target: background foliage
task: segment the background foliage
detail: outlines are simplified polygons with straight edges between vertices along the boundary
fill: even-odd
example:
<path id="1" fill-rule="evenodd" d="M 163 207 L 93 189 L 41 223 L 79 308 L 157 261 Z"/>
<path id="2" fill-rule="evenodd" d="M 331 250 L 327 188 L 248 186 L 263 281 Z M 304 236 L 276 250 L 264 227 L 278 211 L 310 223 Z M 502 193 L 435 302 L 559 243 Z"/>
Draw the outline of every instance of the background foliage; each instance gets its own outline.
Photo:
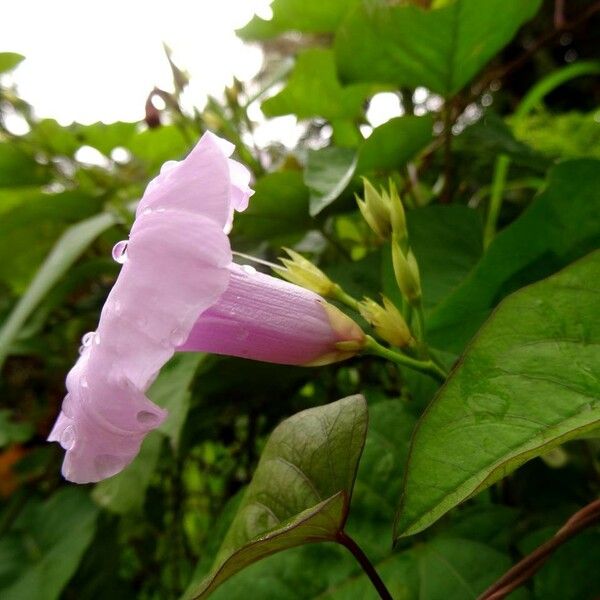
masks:
<path id="1" fill-rule="evenodd" d="M 145 122 L 62 126 L 52 119 L 40 119 L 4 78 L 24 57 L 0 52 L 0 363 L 0 596 L 5 599 L 187 598 L 216 589 L 213 598 L 373 598 L 376 592 L 346 549 L 335 542 L 343 529 L 362 546 L 396 599 L 474 599 L 511 565 L 553 534 L 570 514 L 599 495 L 600 483 L 599 314 L 600 242 L 600 93 L 598 56 L 600 5 L 583 0 L 567 3 L 535 0 L 352 1 L 274 0 L 272 21 L 254 18 L 238 35 L 264 46 L 266 65 L 256 81 L 238 82 L 189 115 L 178 104 L 187 77 L 173 64 L 173 91 L 154 90 L 167 104 L 161 112 L 148 103 Z M 139 457 L 125 472 L 94 486 L 68 486 L 60 477 L 61 450 L 44 442 L 64 396 L 64 376 L 76 358 L 81 335 L 95 328 L 100 308 L 118 272 L 109 249 L 129 232 L 134 204 L 164 161 L 182 157 L 206 128 L 231 140 L 254 174 L 256 192 L 247 211 L 237 217 L 231 239 L 234 249 L 274 262 L 285 245 L 302 252 L 355 296 L 386 294 L 401 306 L 387 245 L 374 238 L 353 201 L 365 175 L 377 185 L 395 181 L 406 205 L 411 244 L 421 270 L 428 341 L 447 365 L 457 365 L 443 390 L 432 380 L 372 357 L 316 369 L 276 366 L 217 356 L 179 355 L 166 366 L 150 391 L 151 399 L 170 410 L 170 418 L 146 439 Z M 600 594 L 600 530 L 591 528 L 562 547 L 513 599 L 596 599 Z M 266 118 L 292 114 L 301 120 L 304 132 L 296 147 L 256 146 L 248 107 L 258 102 Z M 396 93 L 405 112 L 372 129 L 365 120 L 369 100 L 380 91 Z M 5 127 L 5 116 L 16 113 L 27 121 L 29 132 L 17 137 Z M 296 456 L 296 438 L 329 460 L 305 462 L 307 447 Z M 252 499 L 275 495 L 278 505 L 256 514 Z M 302 466 L 300 476 L 280 467 L 291 457 Z M 96 151 L 93 164 L 82 160 L 82 149 Z M 225 561 L 215 580 L 204 577 Z"/>

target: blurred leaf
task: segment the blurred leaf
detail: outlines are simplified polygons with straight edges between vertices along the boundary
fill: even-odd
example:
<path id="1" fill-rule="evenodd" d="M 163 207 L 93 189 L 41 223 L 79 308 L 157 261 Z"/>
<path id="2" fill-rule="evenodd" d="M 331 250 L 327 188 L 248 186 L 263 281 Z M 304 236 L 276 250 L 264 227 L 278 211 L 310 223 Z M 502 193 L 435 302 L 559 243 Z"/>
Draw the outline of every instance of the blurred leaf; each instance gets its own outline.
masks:
<path id="1" fill-rule="evenodd" d="M 528 145 L 514 136 L 509 126 L 496 113 L 488 112 L 479 120 L 464 131 L 461 135 L 457 136 L 454 142 L 454 150 L 462 155 L 465 161 L 491 162 L 498 154 L 506 154 L 518 165 L 540 172 L 544 172 L 550 167 L 550 161 Z"/>
<path id="2" fill-rule="evenodd" d="M 23 55 L 17 53 L 11 52 L 0 52 L 0 74 L 9 71 L 13 69 L 21 63 L 25 58 Z"/>
<path id="3" fill-rule="evenodd" d="M 72 157 L 79 148 L 86 145 L 95 148 L 106 156 L 110 156 L 111 151 L 116 147 L 124 147 L 128 145 L 137 128 L 137 123 L 122 122 L 106 123 L 101 122 L 85 125 L 74 123 L 68 126 L 63 126 L 53 119 L 44 119 L 36 123 L 27 137 L 29 141 L 42 147 L 52 154 Z"/>
<path id="4" fill-rule="evenodd" d="M 303 51 L 298 57 L 296 64 L 283 90 L 262 103 L 261 107 L 267 118 L 291 113 L 302 119 L 319 116 L 332 121 L 343 119 L 357 119 L 363 115 L 363 105 L 367 97 L 376 90 L 372 84 L 341 85 L 336 72 L 333 53 L 330 49 L 314 48 Z"/>
<path id="5" fill-rule="evenodd" d="M 11 208 L 4 213 L 0 221 L 0 256 L 12 256 L 10 261 L 0 262 L 0 280 L 6 282 L 16 293 L 22 293 L 26 288 L 33 274 L 67 225 L 96 214 L 101 208 L 101 199 L 88 196 L 76 191 L 68 191 L 56 194 L 50 194 L 39 191 L 32 192 L 29 188 L 22 188 L 22 194 L 13 193 L 10 198 Z"/>
<path id="6" fill-rule="evenodd" d="M 57 242 L 48 256 L 37 272 L 26 292 L 19 300 L 0 330 L 0 366 L 8 354 L 12 343 L 29 316 L 48 292 L 97 237 L 116 222 L 115 216 L 107 213 L 102 213 L 69 227 Z"/>
<path id="7" fill-rule="evenodd" d="M 350 7 L 360 0 L 328 0 L 324 3 L 320 0 L 275 0 L 270 7 L 273 13 L 272 19 L 266 20 L 254 15 L 251 21 L 236 32 L 243 40 L 262 40 L 277 36 L 288 31 L 298 31 L 308 33 L 326 33 L 335 31 L 340 22 Z"/>
<path id="8" fill-rule="evenodd" d="M 310 216 L 315 216 L 340 196 L 351 180 L 356 166 L 356 154 L 354 150 L 346 148 L 327 147 L 320 150 L 309 150 L 306 167 L 304 174 L 304 182 L 311 191 L 309 205 Z"/>
<path id="9" fill-rule="evenodd" d="M 160 406 L 168 410 L 168 416 L 158 430 L 168 437 L 173 448 L 177 450 L 179 446 L 180 435 L 188 413 L 191 395 L 190 388 L 197 370 L 205 356 L 197 353 L 178 353 L 161 370 L 160 375 L 149 390 L 148 395 L 151 400 Z"/>
<path id="10" fill-rule="evenodd" d="M 13 187 L 22 186 L 41 185 L 46 183 L 50 180 L 50 176 L 48 167 L 37 162 L 33 157 L 22 150 L 14 143 L 4 142 L 0 142 L 0 188 L 5 187 Z"/>
<path id="11" fill-rule="evenodd" d="M 286 170 L 268 174 L 257 181 L 254 187 L 255 192 L 247 210 L 235 217 L 235 224 L 233 230 L 234 239 L 245 241 L 258 241 L 278 239 L 283 239 L 292 234 L 302 235 L 306 229 L 311 227 L 311 220 L 308 213 L 309 193 L 303 182 L 301 171 Z"/>
<path id="12" fill-rule="evenodd" d="M 190 148 L 191 144 L 184 136 L 179 128 L 174 125 L 167 125 L 157 128 L 144 130 L 128 139 L 123 146 L 131 151 L 135 158 L 142 162 L 150 175 L 155 175 L 163 163 L 170 160 L 182 159 Z"/>
<path id="13" fill-rule="evenodd" d="M 337 32 L 335 46 L 337 61 L 342 77 L 351 81 L 370 81 L 412 87 L 423 86 L 446 97 L 450 97 L 462 89 L 495 54 L 511 40 L 520 26 L 535 15 L 540 5 L 540 0 L 489 0 L 483 3 L 478 0 L 455 0 L 445 3 L 441 8 L 426 10 L 409 3 L 399 6 L 390 5 L 384 2 L 365 2 L 349 13 Z"/>
<path id="14" fill-rule="evenodd" d="M 544 111 L 522 116 L 514 122 L 515 136 L 539 152 L 561 159 L 586 157 L 600 159 L 600 112 L 585 113 L 571 112 L 560 114 L 554 114 Z"/>
<path id="15" fill-rule="evenodd" d="M 276 552 L 310 542 L 333 540 L 345 523 L 354 480 L 367 429 L 367 410 L 363 396 L 353 396 L 328 405 L 306 410 L 286 420 L 275 429 L 266 445 L 252 481 L 216 558 L 213 572 L 190 597 L 204 598 L 224 581 L 245 567 Z"/>
<path id="16" fill-rule="evenodd" d="M 28 440 L 34 433 L 33 425 L 28 422 L 13 422 L 13 412 L 7 409 L 0 409 L 0 449 L 12 443 L 20 443 Z"/>
<path id="17" fill-rule="evenodd" d="M 60 489 L 43 504 L 31 501 L 19 516 L 9 534 L 0 541 L 0 557 L 18 558 L 18 564 L 9 565 L 0 560 L 0 595 L 3 600 L 22 600 L 26 599 L 51 600 L 58 598 L 62 590 L 75 571 L 94 534 L 97 511 L 83 490 L 72 487 Z"/>
<path id="18" fill-rule="evenodd" d="M 395 529 L 397 535 L 409 535 L 423 530 L 460 502 L 495 482 L 530 459 L 597 426 L 600 422 L 600 388 L 600 356 L 595 346 L 600 342 L 600 330 L 597 315 L 600 310 L 600 295 L 594 286 L 600 277 L 600 251 L 581 260 L 553 277 L 515 293 L 502 304 L 477 335 L 454 372 L 421 419 L 414 436 L 404 489 Z"/>
<path id="19" fill-rule="evenodd" d="M 425 116 L 404 116 L 393 118 L 381 125 L 373 129 L 372 133 L 364 142 L 360 150 L 357 171 L 363 173 L 374 170 L 390 171 L 401 168 L 432 140 L 433 117 L 429 115 Z"/>
<path id="20" fill-rule="evenodd" d="M 459 352 L 489 314 L 492 309 L 504 296 L 525 285 L 547 276 L 594 249 L 600 244 L 600 161 L 587 160 L 561 162 L 549 172 L 547 184 L 528 209 L 514 222 L 498 234 L 479 263 L 459 288 L 433 311 L 428 321 L 428 340 L 436 347 Z"/>

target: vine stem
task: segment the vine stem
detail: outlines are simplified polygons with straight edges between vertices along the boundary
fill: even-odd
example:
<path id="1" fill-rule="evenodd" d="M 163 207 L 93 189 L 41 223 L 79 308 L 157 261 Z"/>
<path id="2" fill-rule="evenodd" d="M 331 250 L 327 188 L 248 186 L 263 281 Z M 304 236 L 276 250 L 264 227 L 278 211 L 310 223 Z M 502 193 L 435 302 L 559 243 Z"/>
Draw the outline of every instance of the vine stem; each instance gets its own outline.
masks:
<path id="1" fill-rule="evenodd" d="M 369 559 L 357 543 L 342 530 L 337 535 L 337 541 L 349 550 L 360 565 L 362 569 L 368 577 L 382 600 L 393 600 L 392 596 Z"/>
<path id="2" fill-rule="evenodd" d="M 571 516 L 559 531 L 550 539 L 510 569 L 476 600 L 500 600 L 522 585 L 537 572 L 556 549 L 583 530 L 600 521 L 600 499 L 597 499 L 586 506 Z"/>
<path id="3" fill-rule="evenodd" d="M 384 346 L 370 336 L 366 336 L 366 341 L 363 349 L 363 353 L 378 356 L 386 359 L 399 365 L 404 366 L 428 375 L 432 377 L 441 383 L 445 382 L 447 374 L 440 366 L 430 359 L 428 360 L 420 360 L 407 356 Z"/>

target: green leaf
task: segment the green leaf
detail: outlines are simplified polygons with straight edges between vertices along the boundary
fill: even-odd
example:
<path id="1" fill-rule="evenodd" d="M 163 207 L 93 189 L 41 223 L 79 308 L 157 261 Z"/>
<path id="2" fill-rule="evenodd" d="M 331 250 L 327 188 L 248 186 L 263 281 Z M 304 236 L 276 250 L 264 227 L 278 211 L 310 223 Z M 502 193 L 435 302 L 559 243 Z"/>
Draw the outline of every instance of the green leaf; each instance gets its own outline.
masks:
<path id="1" fill-rule="evenodd" d="M 331 404 L 303 411 L 287 419 L 275 429 L 265 447 L 255 474 L 217 556 L 212 574 L 190 596 L 194 598 L 204 598 L 227 579 L 250 564 L 279 551 L 311 542 L 333 540 L 345 524 L 356 471 L 366 435 L 367 421 L 367 408 L 363 396 L 353 396 Z"/>
<path id="2" fill-rule="evenodd" d="M 190 387 L 200 364 L 205 356 L 197 353 L 178 353 L 161 370 L 160 375 L 149 390 L 148 395 L 153 402 L 168 410 L 168 416 L 158 429 L 169 438 L 173 449 L 177 449 L 179 445 L 180 435 L 188 413 L 191 395 Z"/>
<path id="3" fill-rule="evenodd" d="M 521 290 L 505 300 L 477 335 L 447 382 L 421 419 L 413 439 L 403 494 L 395 527 L 396 535 L 409 535 L 423 530 L 457 504 L 500 479 L 527 461 L 574 437 L 598 427 L 600 420 L 599 386 L 600 374 L 600 322 L 597 317 L 600 306 L 600 293 L 596 286 L 600 276 L 600 251 L 581 260 L 553 277 Z"/>
<path id="4" fill-rule="evenodd" d="M 310 216 L 315 216 L 340 196 L 351 180 L 356 166 L 356 154 L 354 150 L 346 148 L 329 147 L 318 150 L 309 150 L 306 168 L 304 174 L 304 182 L 311 191 L 309 205 Z"/>
<path id="5" fill-rule="evenodd" d="M 384 2 L 365 2 L 349 13 L 337 32 L 335 43 L 337 62 L 343 79 L 354 81 L 370 81 L 412 87 L 423 86 L 446 97 L 452 96 L 466 85 L 495 54 L 512 39 L 519 27 L 536 13 L 540 5 L 540 0 L 488 0 L 483 3 L 479 0 L 456 0 L 434 10 L 426 10 L 409 3 L 396 7 Z"/>
<path id="6" fill-rule="evenodd" d="M 11 260 L 0 262 L 0 280 L 6 282 L 15 293 L 23 293 L 36 270 L 60 235 L 68 225 L 96 214 L 101 208 L 101 199 L 87 196 L 80 192 L 68 191 L 56 194 L 43 193 L 37 188 L 15 188 L 11 194 L 5 194 L 9 207 L 6 211 L 0 210 L 3 214 L 0 220 L 0 256 L 11 256 Z"/>
<path id="7" fill-rule="evenodd" d="M 311 225 L 311 220 L 308 213 L 309 193 L 303 182 L 302 173 L 298 171 L 287 170 L 268 174 L 257 181 L 254 187 L 255 192 L 247 210 L 235 217 L 235 223 L 232 234 L 235 241 L 252 242 L 267 240 L 283 240 L 292 235 L 302 236 Z"/>
<path id="8" fill-rule="evenodd" d="M 28 422 L 14 422 L 12 419 L 13 414 L 11 410 L 3 409 L 0 412 L 0 450 L 11 443 L 20 443 L 26 441 L 32 437 L 34 430 L 32 423 Z"/>
<path id="9" fill-rule="evenodd" d="M 600 159 L 600 126 L 597 120 L 598 111 L 588 113 L 570 112 L 559 114 L 554 114 L 544 111 L 522 116 L 512 122 L 516 137 L 538 151 L 553 157 L 564 159 L 584 157 Z"/>
<path id="10" fill-rule="evenodd" d="M 419 152 L 432 141 L 433 116 L 429 115 L 419 117 L 415 116 L 404 116 L 393 118 L 373 130 L 371 134 L 361 146 L 358 160 L 357 171 L 363 173 L 370 171 L 389 171 L 401 168 Z"/>
<path id="11" fill-rule="evenodd" d="M 166 125 L 158 128 L 145 130 L 131 137 L 123 145 L 132 152 L 135 158 L 143 164 L 149 174 L 156 174 L 164 162 L 184 157 L 186 153 L 190 148 L 190 144 L 178 127 L 174 125 Z"/>
<path id="12" fill-rule="evenodd" d="M 358 84 L 347 86 L 342 86 L 337 76 L 333 53 L 330 49 L 314 48 L 303 51 L 298 56 L 297 61 L 285 87 L 281 92 L 263 102 L 261 107 L 265 115 L 270 117 L 288 114 L 294 114 L 301 119 L 320 116 L 331 121 L 346 119 L 357 119 L 363 115 L 363 105 L 367 97 L 376 90 L 372 84 Z"/>
<path id="13" fill-rule="evenodd" d="M 55 600 L 74 573 L 82 557 L 94 534 L 96 517 L 98 512 L 83 490 L 71 487 L 61 489 L 43 504 L 31 502 L 26 506 L 9 532 L 0 542 L 0 596 L 5 600 L 21 600 L 25 599 L 46 600 Z"/>
<path id="14" fill-rule="evenodd" d="M 277 36 L 288 31 L 297 31 L 307 33 L 327 33 L 335 31 L 348 9 L 360 0 L 328 0 L 324 3 L 320 0 L 276 0 L 270 5 L 274 15 L 268 21 L 255 15 L 250 22 L 236 32 L 243 40 L 263 40 Z"/>
<path id="15" fill-rule="evenodd" d="M 519 288 L 549 275 L 596 248 L 600 243 L 600 161 L 588 160 L 577 160 L 560 163 L 549 172 L 547 184 L 528 209 L 514 222 L 498 234 L 479 263 L 460 287 L 435 309 L 427 321 L 429 342 L 436 347 L 459 352 L 480 326 L 497 303 L 506 295 Z"/>
<path id="16" fill-rule="evenodd" d="M 22 62 L 26 58 L 22 55 L 17 53 L 11 52 L 0 52 L 0 74 L 4 73 L 8 71 L 12 70 Z"/>
<path id="17" fill-rule="evenodd" d="M 48 292 L 75 262 L 93 241 L 103 232 L 116 223 L 115 215 L 103 213 L 80 222 L 68 228 L 57 242 L 48 256 L 37 272 L 27 290 L 15 306 L 0 330 L 0 366 L 10 351 L 11 344 L 28 318 Z"/>
<path id="18" fill-rule="evenodd" d="M 0 144 L 0 188 L 5 187 L 15 187 L 37 185 L 41 185 L 47 183 L 50 178 L 48 167 L 39 163 L 30 155 L 21 149 L 14 143 L 5 142 Z"/>

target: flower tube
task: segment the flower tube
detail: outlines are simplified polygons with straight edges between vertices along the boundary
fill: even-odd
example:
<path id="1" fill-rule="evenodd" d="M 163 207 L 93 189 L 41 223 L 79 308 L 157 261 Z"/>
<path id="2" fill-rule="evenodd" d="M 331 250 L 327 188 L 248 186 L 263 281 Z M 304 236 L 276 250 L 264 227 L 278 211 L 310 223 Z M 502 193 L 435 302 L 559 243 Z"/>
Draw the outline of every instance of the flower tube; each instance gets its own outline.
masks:
<path id="1" fill-rule="evenodd" d="M 316 294 L 266 275 L 250 273 L 234 264 L 227 232 L 231 229 L 234 210 L 244 210 L 248 205 L 250 173 L 244 166 L 229 158 L 234 146 L 208 132 L 182 162 L 166 162 L 158 176 L 149 184 L 138 206 L 129 239 L 114 246 L 113 257 L 123 266 L 102 310 L 97 330 L 83 336 L 79 359 L 66 377 L 67 396 L 48 440 L 59 442 L 66 451 L 62 471 L 65 478 L 76 483 L 96 482 L 119 472 L 136 457 L 145 435 L 163 422 L 168 414 L 144 395 L 161 368 L 178 349 L 211 351 L 288 364 L 321 364 L 354 355 L 364 338 L 358 326 Z"/>
<path id="2" fill-rule="evenodd" d="M 316 366 L 342 360 L 351 356 L 363 345 L 365 337 L 358 325 L 343 313 L 312 291 L 273 277 L 258 272 L 252 267 L 231 265 L 229 286 L 217 302 L 199 316 L 186 342 L 178 350 L 207 352 L 249 358 L 266 362 L 295 365 Z"/>

